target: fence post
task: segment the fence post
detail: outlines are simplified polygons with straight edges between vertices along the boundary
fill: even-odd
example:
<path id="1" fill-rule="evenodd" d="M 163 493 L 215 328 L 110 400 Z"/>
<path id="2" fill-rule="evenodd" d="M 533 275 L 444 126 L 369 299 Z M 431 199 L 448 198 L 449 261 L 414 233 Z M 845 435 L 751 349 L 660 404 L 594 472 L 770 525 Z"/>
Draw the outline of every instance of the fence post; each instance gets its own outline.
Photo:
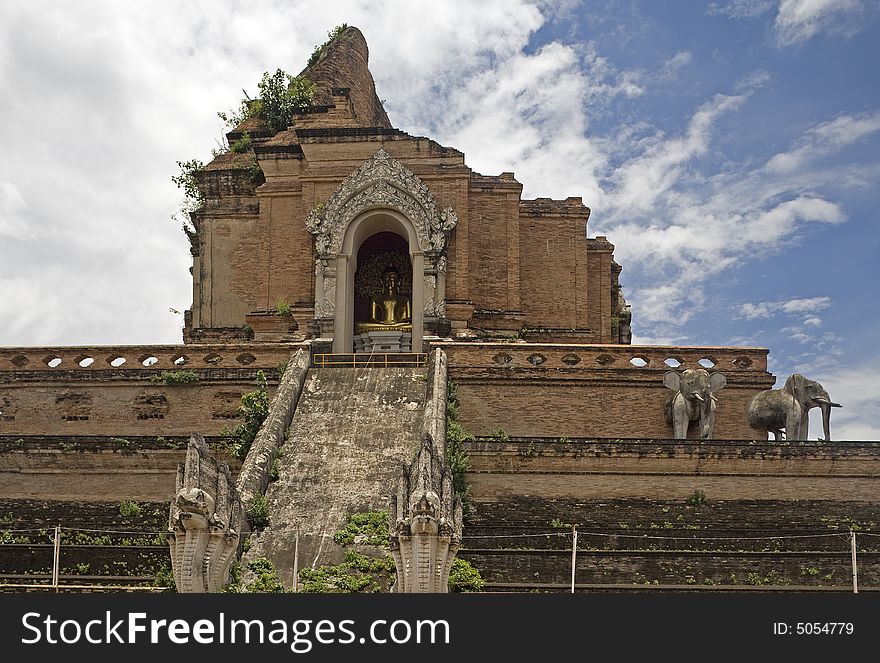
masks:
<path id="1" fill-rule="evenodd" d="M 572 558 L 571 581 L 571 593 L 575 593 L 575 574 L 576 568 L 577 536 L 577 525 L 573 523 L 572 528 L 573 537 L 572 550 Z"/>
<path id="2" fill-rule="evenodd" d="M 293 592 L 298 592 L 298 552 L 299 534 L 297 529 L 295 537 L 294 564 L 293 562 Z"/>
<path id="3" fill-rule="evenodd" d="M 59 575 L 60 553 L 60 526 L 56 525 L 54 529 L 53 566 L 53 575 L 52 584 L 57 594 L 59 585 Z"/>
<path id="4" fill-rule="evenodd" d="M 851 552 L 852 566 L 852 572 L 853 592 L 858 594 L 857 566 L 856 543 L 856 535 L 854 530 L 850 529 Z"/>

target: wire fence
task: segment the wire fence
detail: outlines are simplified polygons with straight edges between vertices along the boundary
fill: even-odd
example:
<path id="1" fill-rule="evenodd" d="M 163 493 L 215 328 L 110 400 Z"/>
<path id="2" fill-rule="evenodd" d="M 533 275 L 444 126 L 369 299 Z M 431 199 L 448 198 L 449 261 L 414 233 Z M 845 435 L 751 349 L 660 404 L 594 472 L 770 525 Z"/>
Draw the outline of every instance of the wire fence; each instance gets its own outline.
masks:
<path id="1" fill-rule="evenodd" d="M 769 541 L 780 543 L 787 540 L 828 539 L 837 539 L 847 542 L 851 559 L 852 591 L 858 594 L 858 537 L 880 537 L 880 533 L 866 532 L 859 532 L 855 530 L 832 532 L 825 531 L 790 534 L 755 536 L 705 536 L 694 534 L 686 536 L 671 534 L 627 534 L 589 529 L 579 529 L 573 524 L 569 530 L 510 534 L 477 534 L 465 536 L 465 542 L 476 541 L 515 540 L 540 538 L 545 540 L 554 537 L 571 539 L 571 573 L 570 592 L 575 593 L 578 554 L 596 552 L 595 548 L 577 544 L 579 535 L 616 541 L 620 539 L 674 542 L 678 541 L 693 542 L 713 542 L 736 543 L 750 541 Z M 648 552 L 717 552 L 723 554 L 730 554 L 730 550 L 699 551 L 667 550 L 653 551 Z M 637 554 L 646 553 L 644 549 L 629 549 L 615 549 L 614 552 Z M 517 548 L 500 548 L 499 550 L 511 552 L 522 551 Z M 756 551 L 757 554 L 766 554 L 767 551 Z M 779 553 L 784 551 L 776 550 L 771 552 Z M 793 552 L 802 553 L 806 551 L 799 550 Z"/>
<path id="2" fill-rule="evenodd" d="M 715 536 L 650 533 L 622 533 L 573 526 L 569 529 L 555 528 L 551 531 L 496 534 L 466 534 L 462 552 L 475 549 L 468 543 L 475 542 L 491 544 L 513 540 L 534 539 L 570 539 L 571 561 L 571 591 L 574 592 L 578 554 L 595 552 L 596 548 L 583 543 L 587 537 L 605 539 L 609 542 L 622 540 L 641 541 L 731 543 L 768 541 L 777 543 L 808 540 L 836 539 L 847 542 L 851 559 L 852 592 L 859 592 L 858 575 L 858 539 L 864 537 L 870 540 L 880 538 L 880 533 L 851 530 L 832 532 L 824 531 L 756 536 Z M 5 545 L 52 545 L 52 562 L 49 586 L 57 592 L 62 585 L 61 550 L 63 546 L 148 547 L 167 546 L 168 531 L 123 530 L 76 527 L 59 526 L 0 529 L 0 549 Z M 614 548 L 613 552 L 638 554 L 645 553 L 646 549 L 626 548 Z M 491 548 L 500 552 L 522 551 L 522 548 L 506 548 L 502 545 Z M 683 552 L 680 548 L 648 552 Z M 725 553 L 731 552 L 719 549 L 714 552 Z M 0 566 L 0 574 L 7 575 L 5 571 Z M 46 579 L 44 573 L 39 579 Z"/>
<path id="3" fill-rule="evenodd" d="M 5 547 L 52 546 L 51 570 L 47 574 L 45 569 L 31 568 L 25 573 L 11 572 L 0 564 L 0 585 L 16 587 L 39 587 L 57 592 L 75 586 L 91 587 L 98 586 L 107 587 L 107 579 L 114 578 L 119 585 L 115 589 L 128 590 L 164 591 L 164 587 L 142 584 L 155 578 L 156 573 L 149 570 L 141 575 L 118 576 L 105 573 L 87 574 L 89 563 L 81 562 L 78 569 L 63 569 L 61 565 L 61 552 L 63 547 L 82 546 L 110 548 L 135 548 L 148 550 L 152 548 L 163 547 L 168 549 L 167 531 L 104 529 L 77 527 L 62 527 L 58 525 L 50 527 L 11 528 L 0 530 L 0 552 Z M 86 585 L 75 585 L 67 581 L 74 579 L 81 581 L 84 577 L 93 581 Z M 117 562 L 124 565 L 124 559 Z"/>

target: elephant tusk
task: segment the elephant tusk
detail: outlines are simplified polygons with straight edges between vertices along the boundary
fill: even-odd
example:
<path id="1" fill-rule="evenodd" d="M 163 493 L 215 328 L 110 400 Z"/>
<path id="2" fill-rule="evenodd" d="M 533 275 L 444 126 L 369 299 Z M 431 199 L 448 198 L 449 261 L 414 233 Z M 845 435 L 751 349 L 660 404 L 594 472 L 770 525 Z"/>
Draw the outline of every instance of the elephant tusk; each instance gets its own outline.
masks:
<path id="1" fill-rule="evenodd" d="M 832 402 L 828 400 L 820 398 L 811 399 L 816 403 L 821 405 L 825 405 L 831 407 L 842 407 L 842 405 L 838 403 Z"/>
<path id="2" fill-rule="evenodd" d="M 704 398 L 698 393 L 695 393 L 693 394 L 694 398 L 695 398 L 701 402 L 704 402 Z"/>

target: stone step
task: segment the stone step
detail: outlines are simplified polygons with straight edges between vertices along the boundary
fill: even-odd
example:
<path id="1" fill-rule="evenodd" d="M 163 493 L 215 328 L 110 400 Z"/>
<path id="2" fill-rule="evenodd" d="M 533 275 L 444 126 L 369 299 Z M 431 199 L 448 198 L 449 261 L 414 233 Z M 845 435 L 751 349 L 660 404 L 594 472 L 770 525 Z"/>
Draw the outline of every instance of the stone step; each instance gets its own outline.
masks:
<path id="1" fill-rule="evenodd" d="M 749 529 L 824 529 L 846 531 L 854 524 L 864 532 L 880 526 L 880 503 L 815 500 L 707 500 L 701 504 L 691 504 L 681 500 L 620 499 L 616 500 L 572 500 L 517 496 L 503 501 L 474 499 L 472 511 L 466 520 L 466 528 L 484 526 L 549 526 L 575 523 L 584 528 L 621 528 L 650 527 L 651 523 L 664 527 L 682 527 L 686 525 L 698 525 L 708 528 L 722 527 Z"/>
<path id="2" fill-rule="evenodd" d="M 809 530 L 762 529 L 699 529 L 636 528 L 613 530 L 578 530 L 578 548 L 584 550 L 640 550 L 663 549 L 667 550 L 766 551 L 826 550 L 831 551 L 850 550 L 849 533 Z M 491 527 L 473 527 L 465 530 L 462 547 L 488 549 L 571 549 L 572 539 L 571 530 L 538 528 Z M 857 536 L 858 551 L 880 551 L 880 536 Z"/>
<path id="3" fill-rule="evenodd" d="M 62 575 L 136 576 L 154 576 L 170 564 L 169 546 L 75 545 L 62 545 L 60 549 L 60 571 Z M 0 544 L 0 574 L 51 574 L 53 561 L 54 547 L 50 544 Z"/>
<path id="4" fill-rule="evenodd" d="M 0 503 L 0 532 L 21 529 L 50 529 L 58 525 L 67 530 L 82 528 L 90 530 L 108 530 L 138 532 L 154 532 L 167 530 L 169 502 L 135 501 L 138 511 L 135 515 L 131 513 L 131 505 L 120 501 L 106 502 L 23 500 L 2 499 Z"/>
<path id="5" fill-rule="evenodd" d="M 300 568 L 341 563 L 344 551 L 331 539 L 350 513 L 387 510 L 402 466 L 410 464 L 420 444 L 427 385 L 427 368 L 335 368 L 309 369 L 279 462 L 279 478 L 268 486 L 269 525 L 251 537 L 252 545 L 244 560 L 262 556 L 270 558 L 282 578 L 292 578 L 295 542 L 298 534 Z"/>
<path id="6" fill-rule="evenodd" d="M 852 593 L 852 586 L 788 585 L 753 585 L 659 584 L 595 584 L 575 583 L 575 593 L 636 593 L 647 594 L 661 592 L 737 593 L 746 592 L 760 592 L 773 593 L 786 592 L 809 593 Z M 485 583 L 483 592 L 494 593 L 571 593 L 571 585 L 560 583 Z M 880 588 L 859 588 L 859 592 L 880 591 Z"/>
<path id="7" fill-rule="evenodd" d="M 815 585 L 844 586 L 852 582 L 850 552 L 804 551 L 788 552 L 696 551 L 578 551 L 575 582 L 591 584 L 660 584 L 683 585 L 697 584 L 770 585 Z M 502 551 L 482 549 L 461 551 L 458 555 L 475 566 L 487 582 L 518 585 L 531 582 L 571 584 L 571 552 L 559 550 L 532 550 Z M 866 586 L 880 587 L 880 553 L 863 553 L 858 556 L 859 582 Z"/>

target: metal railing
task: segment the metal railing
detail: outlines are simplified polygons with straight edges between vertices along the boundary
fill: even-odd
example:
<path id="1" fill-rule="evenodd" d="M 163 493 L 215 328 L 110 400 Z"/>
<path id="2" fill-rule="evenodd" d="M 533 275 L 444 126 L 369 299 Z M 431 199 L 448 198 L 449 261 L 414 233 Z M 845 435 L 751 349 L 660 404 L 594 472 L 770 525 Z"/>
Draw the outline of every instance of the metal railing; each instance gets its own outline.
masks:
<path id="1" fill-rule="evenodd" d="M 329 353 L 325 354 L 315 354 L 312 358 L 312 366 L 317 368 L 338 367 L 373 367 L 377 368 L 398 367 L 412 367 L 419 368 L 427 366 L 428 357 L 426 353 Z"/>

